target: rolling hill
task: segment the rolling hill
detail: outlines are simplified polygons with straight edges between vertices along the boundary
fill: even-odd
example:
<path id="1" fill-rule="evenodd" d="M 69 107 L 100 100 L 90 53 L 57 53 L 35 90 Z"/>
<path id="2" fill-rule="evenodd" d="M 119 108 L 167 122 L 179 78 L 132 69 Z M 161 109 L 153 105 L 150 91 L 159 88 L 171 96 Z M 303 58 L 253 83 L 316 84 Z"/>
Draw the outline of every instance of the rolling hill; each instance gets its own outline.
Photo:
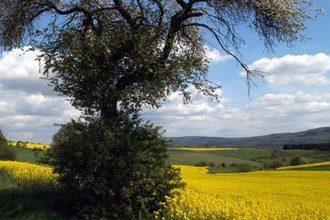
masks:
<path id="1" fill-rule="evenodd" d="M 214 137 L 198 136 L 170 137 L 168 138 L 173 146 L 206 146 L 241 147 L 247 147 L 270 148 L 282 148 L 284 144 L 297 144 L 320 143 L 330 143 L 330 127 L 322 127 L 320 128 L 312 129 L 300 132 L 290 133 L 282 133 L 251 137 L 235 138 Z"/>

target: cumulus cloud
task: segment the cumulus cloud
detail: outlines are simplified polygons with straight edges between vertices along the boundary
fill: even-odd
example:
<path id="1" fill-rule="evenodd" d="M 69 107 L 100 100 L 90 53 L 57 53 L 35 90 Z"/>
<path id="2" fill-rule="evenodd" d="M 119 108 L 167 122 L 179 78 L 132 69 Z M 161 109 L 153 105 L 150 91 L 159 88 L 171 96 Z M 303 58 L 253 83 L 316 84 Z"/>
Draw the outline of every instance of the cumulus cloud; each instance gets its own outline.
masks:
<path id="1" fill-rule="evenodd" d="M 152 121 L 162 124 L 167 131 L 168 136 L 196 135 L 215 136 L 244 136 L 265 134 L 279 132 L 297 131 L 316 127 L 327 126 L 330 124 L 330 93 L 325 93 L 321 95 L 317 93 L 308 93 L 300 91 L 295 93 L 268 93 L 255 100 L 243 107 L 239 108 L 232 107 L 230 100 L 223 100 L 219 103 L 208 102 L 205 100 L 199 100 L 189 105 L 183 105 L 178 93 L 173 94 L 171 101 L 165 103 L 161 109 L 145 112 L 144 117 Z"/>
<path id="2" fill-rule="evenodd" d="M 2 54 L 0 58 L 0 127 L 4 129 L 9 138 L 19 140 L 43 141 L 48 142 L 53 134 L 58 128 L 54 124 L 67 122 L 71 118 L 77 118 L 80 112 L 76 110 L 62 97 L 57 96 L 47 84 L 46 80 L 41 79 L 42 75 L 39 71 L 43 64 L 36 60 L 40 53 L 37 51 L 29 51 L 27 47 L 22 50 L 18 48 Z"/>
<path id="3" fill-rule="evenodd" d="M 206 54 L 206 58 L 211 62 L 215 62 L 213 63 L 219 62 L 223 62 L 228 60 L 232 58 L 231 56 L 220 53 L 220 51 L 215 48 L 210 48 L 209 46 L 205 45 L 204 47 Z"/>
<path id="4" fill-rule="evenodd" d="M 278 86 L 280 85 L 297 84 L 306 86 L 323 85 L 330 85 L 329 72 L 330 74 L 330 55 L 319 53 L 314 55 L 288 55 L 278 58 L 263 58 L 256 61 L 249 65 L 250 69 L 255 70 L 261 71 L 265 77 L 266 82 L 272 85 Z"/>

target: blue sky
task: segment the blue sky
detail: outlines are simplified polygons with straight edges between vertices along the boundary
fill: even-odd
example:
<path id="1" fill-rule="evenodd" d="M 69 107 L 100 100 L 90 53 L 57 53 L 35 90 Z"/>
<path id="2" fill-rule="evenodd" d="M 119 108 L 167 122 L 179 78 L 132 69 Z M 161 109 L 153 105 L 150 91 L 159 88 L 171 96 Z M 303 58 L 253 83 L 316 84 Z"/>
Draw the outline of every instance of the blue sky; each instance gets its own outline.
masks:
<path id="1" fill-rule="evenodd" d="M 330 126 L 330 30 L 329 26 L 330 16 L 330 1 L 324 0 L 316 0 L 314 6 L 323 9 L 324 13 L 317 18 L 308 22 L 305 35 L 311 39 L 306 42 L 297 42 L 291 48 L 284 44 L 277 44 L 272 52 L 267 51 L 257 35 L 246 27 L 240 27 L 240 33 L 247 43 L 240 49 L 244 62 L 250 66 L 266 72 L 265 77 L 265 82 L 257 81 L 257 87 L 253 87 L 251 91 L 251 99 L 247 93 L 246 79 L 241 75 L 241 69 L 233 59 L 228 59 L 222 51 L 211 46 L 216 44 L 211 38 L 207 38 L 210 55 L 210 61 L 209 78 L 222 85 L 221 94 L 223 98 L 219 103 L 211 102 L 206 98 L 196 94 L 193 103 L 187 106 L 183 105 L 181 96 L 176 93 L 171 95 L 168 100 L 160 109 L 156 110 L 146 108 L 143 112 L 142 117 L 164 127 L 167 136 L 178 136 L 193 135 L 238 137 L 283 132 L 293 132 L 323 126 Z M 64 123 L 79 116 L 79 112 L 74 109 L 63 98 L 58 96 L 48 88 L 45 81 L 41 80 L 38 72 L 39 64 L 34 59 L 38 52 L 30 52 L 23 54 L 19 49 L 0 54 L 0 125 L 5 131 L 9 139 L 49 142 L 58 128 L 53 123 Z"/>

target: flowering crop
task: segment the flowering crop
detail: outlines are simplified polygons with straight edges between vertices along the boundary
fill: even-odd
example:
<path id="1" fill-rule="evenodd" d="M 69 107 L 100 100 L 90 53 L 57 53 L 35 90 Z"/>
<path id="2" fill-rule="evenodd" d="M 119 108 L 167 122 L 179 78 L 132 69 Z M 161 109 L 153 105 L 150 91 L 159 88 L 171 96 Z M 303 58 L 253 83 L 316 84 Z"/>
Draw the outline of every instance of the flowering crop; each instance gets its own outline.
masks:
<path id="1" fill-rule="evenodd" d="M 183 179 L 187 184 L 186 189 L 181 192 L 181 195 L 168 200 L 164 205 L 165 213 L 164 219 L 191 219 L 195 220 L 230 219 L 330 219 L 330 171 L 265 171 L 245 173 L 232 173 L 208 174 L 207 167 L 179 166 L 182 170 Z M 5 170 L 11 175 L 17 185 L 30 186 L 34 184 L 56 184 L 56 175 L 52 173 L 52 168 L 28 163 L 5 161 L 0 161 L 0 170 Z"/>
<path id="2" fill-rule="evenodd" d="M 37 184 L 55 184 L 56 182 L 56 175 L 52 173 L 52 168 L 50 167 L 21 162 L 9 161 L 0 161 L 0 170 L 3 170 L 7 172 L 14 182 L 16 184 L 20 186 L 31 186 Z"/>
<path id="3" fill-rule="evenodd" d="M 31 143 L 24 143 L 19 146 L 22 147 L 29 149 L 45 150 L 46 150 L 50 148 L 50 146 L 45 144 Z M 10 146 L 16 147 L 17 142 L 11 141 L 8 142 Z"/>
<path id="4" fill-rule="evenodd" d="M 164 218 L 171 219 L 277 219 L 330 219 L 330 172 L 326 171 L 265 171 L 245 173 L 208 174 L 205 167 L 181 166 L 183 178 L 187 184 L 187 188 L 182 193 L 180 197 L 169 200 L 166 208 L 169 214 Z"/>

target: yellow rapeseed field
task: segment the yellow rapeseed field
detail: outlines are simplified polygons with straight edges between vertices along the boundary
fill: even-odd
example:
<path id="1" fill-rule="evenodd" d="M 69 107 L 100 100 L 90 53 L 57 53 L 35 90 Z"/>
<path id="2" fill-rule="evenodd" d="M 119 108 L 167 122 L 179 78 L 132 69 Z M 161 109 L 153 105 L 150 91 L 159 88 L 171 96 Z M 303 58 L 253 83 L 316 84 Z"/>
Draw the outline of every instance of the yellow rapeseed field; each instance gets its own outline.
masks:
<path id="1" fill-rule="evenodd" d="M 203 167 L 181 166 L 183 178 L 187 184 L 187 188 L 182 193 L 181 197 L 170 200 L 170 204 L 167 208 L 170 213 L 167 219 L 203 219 L 207 220 L 212 219 L 330 219 L 330 171 L 265 171 L 246 173 L 236 173 L 208 174 L 208 169 Z"/>
<path id="2" fill-rule="evenodd" d="M 181 195 L 173 199 L 169 200 L 165 208 L 169 212 L 165 219 L 191 219 L 195 220 L 230 219 L 321 219 L 330 219 L 330 171 L 265 171 L 245 173 L 232 173 L 208 174 L 208 170 L 204 167 L 180 166 L 184 180 L 188 185 Z M 18 184 L 27 185 L 42 183 L 56 183 L 56 176 L 52 172 L 52 168 L 28 163 L 17 162 L 0 161 L 0 169 L 6 170 L 11 174 Z"/>
<path id="3" fill-rule="evenodd" d="M 11 161 L 0 161 L 0 170 L 4 170 L 8 173 L 15 183 L 16 184 L 20 186 L 31 186 L 37 184 L 55 184 L 56 182 L 56 175 L 52 173 L 52 168 L 50 167 L 32 164 L 30 163 Z"/>
<path id="4" fill-rule="evenodd" d="M 24 143 L 24 148 L 31 149 L 46 150 L 50 148 L 50 146 L 46 144 L 32 143 L 28 142 L 30 143 Z M 9 141 L 9 145 L 14 147 L 18 146 L 16 144 L 18 143 L 14 141 Z"/>

